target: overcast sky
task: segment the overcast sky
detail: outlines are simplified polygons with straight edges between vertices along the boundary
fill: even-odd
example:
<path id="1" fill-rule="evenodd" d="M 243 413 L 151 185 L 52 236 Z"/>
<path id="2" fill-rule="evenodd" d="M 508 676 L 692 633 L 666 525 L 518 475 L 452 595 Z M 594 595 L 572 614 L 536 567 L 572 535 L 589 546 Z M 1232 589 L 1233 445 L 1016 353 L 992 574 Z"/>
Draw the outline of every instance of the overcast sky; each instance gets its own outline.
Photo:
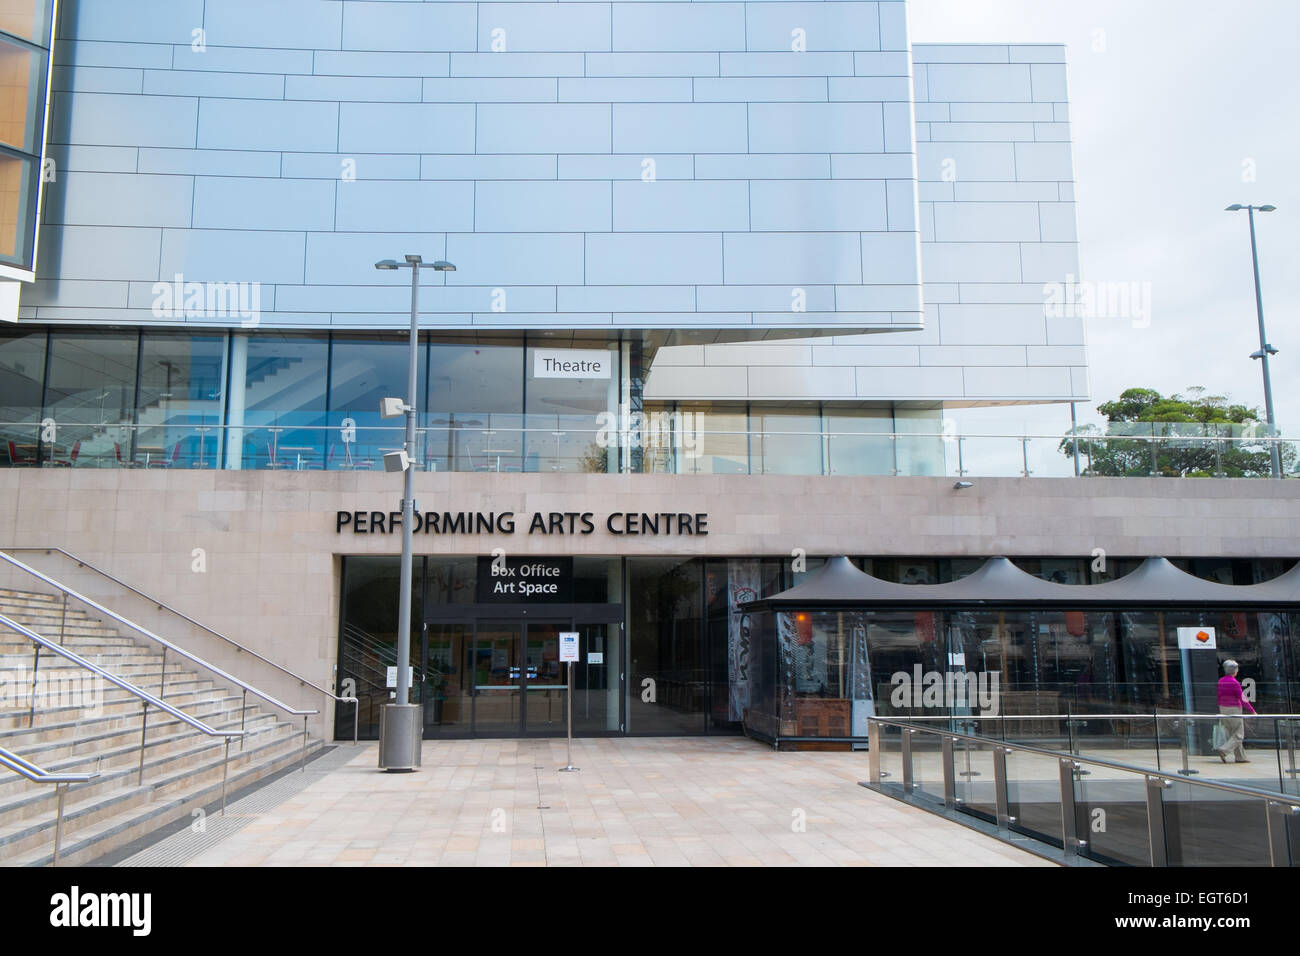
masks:
<path id="1" fill-rule="evenodd" d="M 913 42 L 1055 42 L 1067 44 L 1083 279 L 1151 283 L 1152 315 L 1147 329 L 1117 318 L 1088 322 L 1093 405 L 1136 385 L 1170 394 L 1197 384 L 1263 410 L 1260 364 L 1248 358 L 1258 345 L 1247 214 L 1222 211 L 1232 203 L 1276 204 L 1278 212 L 1257 216 L 1265 310 L 1271 344 L 1282 350 L 1271 366 L 1278 422 L 1300 432 L 1300 264 L 1297 260 L 1300 232 L 1300 79 L 1300 3 L 1295 0 L 1039 0 L 911 0 Z M 1252 161 L 1256 182 L 1243 176 L 1245 162 Z"/>

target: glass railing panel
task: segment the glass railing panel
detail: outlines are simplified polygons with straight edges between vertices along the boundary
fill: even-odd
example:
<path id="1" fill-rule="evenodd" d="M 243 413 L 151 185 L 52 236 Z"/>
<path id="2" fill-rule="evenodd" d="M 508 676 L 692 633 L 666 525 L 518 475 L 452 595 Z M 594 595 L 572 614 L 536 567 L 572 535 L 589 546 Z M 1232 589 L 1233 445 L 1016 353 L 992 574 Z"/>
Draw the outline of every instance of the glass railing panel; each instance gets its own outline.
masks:
<path id="1" fill-rule="evenodd" d="M 1274 722 L 1279 782 L 1281 792 L 1295 796 L 1300 796 L 1300 766 L 1297 762 L 1297 752 L 1300 748 L 1300 719 L 1279 719 Z"/>
<path id="2" fill-rule="evenodd" d="M 959 808 L 976 815 L 989 822 L 997 822 L 993 749 L 996 744 L 959 738 L 954 745 L 955 792 Z"/>
<path id="3" fill-rule="evenodd" d="M 1084 764 L 1075 773 L 1075 792 L 1079 839 L 1086 842 L 1081 854 L 1095 860 L 1112 865 L 1147 866 L 1150 860 L 1145 777 L 1134 773 Z"/>
<path id="4" fill-rule="evenodd" d="M 1168 866 L 1268 866 L 1270 853 L 1266 800 L 1201 786 L 1172 776 L 1162 795 L 1163 817 Z"/>
<path id="5" fill-rule="evenodd" d="M 1046 842 L 1061 845 L 1061 795 L 1059 773 L 1059 757 L 1014 750 L 1006 756 L 1009 815 L 1013 818 L 1012 828 Z"/>
<path id="6" fill-rule="evenodd" d="M 917 726 L 912 734 L 913 785 L 916 794 L 935 802 L 942 804 L 944 800 L 944 793 L 942 739 L 940 735 Z"/>

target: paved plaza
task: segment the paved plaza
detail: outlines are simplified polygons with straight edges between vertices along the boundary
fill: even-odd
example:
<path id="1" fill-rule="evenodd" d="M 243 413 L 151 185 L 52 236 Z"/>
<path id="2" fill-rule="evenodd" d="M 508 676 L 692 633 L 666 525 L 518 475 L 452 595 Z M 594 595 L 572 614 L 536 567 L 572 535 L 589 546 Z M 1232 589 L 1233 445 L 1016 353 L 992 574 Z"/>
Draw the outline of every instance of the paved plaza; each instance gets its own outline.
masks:
<path id="1" fill-rule="evenodd" d="M 581 772 L 559 773 L 565 757 L 564 740 L 468 740 L 424 743 L 422 771 L 410 775 L 377 772 L 377 745 L 340 745 L 309 785 L 264 811 L 243 813 L 242 824 L 182 861 L 191 866 L 401 865 L 524 866 L 854 865 L 859 866 L 1051 866 L 1043 859 L 857 786 L 868 775 L 865 753 L 781 753 L 746 739 L 614 738 L 575 741 L 573 757 Z"/>

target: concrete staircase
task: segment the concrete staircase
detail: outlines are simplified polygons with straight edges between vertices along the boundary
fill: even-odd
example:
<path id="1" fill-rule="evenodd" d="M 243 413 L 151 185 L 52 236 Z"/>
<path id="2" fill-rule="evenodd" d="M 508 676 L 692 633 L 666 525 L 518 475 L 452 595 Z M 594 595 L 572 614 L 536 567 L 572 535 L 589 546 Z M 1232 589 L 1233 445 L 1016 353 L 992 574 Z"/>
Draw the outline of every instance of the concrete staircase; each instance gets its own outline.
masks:
<path id="1" fill-rule="evenodd" d="M 139 780 L 142 701 L 47 651 L 41 650 L 35 722 L 29 727 L 33 650 L 32 642 L 0 624 L 0 746 L 51 773 L 100 773 L 96 779 L 69 787 L 66 796 L 60 865 L 85 864 L 221 799 L 225 740 L 204 735 L 169 715 L 150 707 L 142 784 Z M 54 785 L 34 783 L 0 767 L 0 866 L 39 866 L 52 864 L 57 798 Z M 114 628 L 70 607 L 62 630 L 65 647 L 157 697 L 163 677 L 162 649 L 122 635 Z M 251 694 L 243 726 L 248 736 L 231 744 L 227 791 L 231 793 L 302 759 L 303 727 L 277 711 L 258 709 Z M 173 654 L 167 662 L 163 700 L 216 730 L 240 730 L 242 696 L 215 685 L 202 671 L 187 670 Z M 0 588 L 0 613 L 53 641 L 60 641 L 61 597 Z M 319 738 L 308 741 L 308 757 L 323 745 Z"/>

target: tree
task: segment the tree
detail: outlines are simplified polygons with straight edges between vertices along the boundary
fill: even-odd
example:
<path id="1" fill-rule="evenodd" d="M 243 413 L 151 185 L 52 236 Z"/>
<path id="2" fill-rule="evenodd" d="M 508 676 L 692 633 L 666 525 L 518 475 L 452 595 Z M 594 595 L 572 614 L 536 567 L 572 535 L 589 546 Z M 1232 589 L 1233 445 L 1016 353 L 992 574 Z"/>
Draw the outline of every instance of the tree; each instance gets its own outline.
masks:
<path id="1" fill-rule="evenodd" d="M 1097 407 L 1108 420 L 1104 430 L 1091 425 L 1081 427 L 1061 441 L 1060 451 L 1068 457 L 1073 456 L 1077 439 L 1080 457 L 1086 461 L 1085 474 L 1094 476 L 1233 477 L 1270 477 L 1272 468 L 1268 443 L 1258 440 L 1267 434 L 1258 409 L 1231 403 L 1226 396 L 1208 394 L 1205 388 L 1193 387 L 1184 394 L 1165 396 L 1150 388 L 1130 388 L 1114 400 Z M 1282 444 L 1283 471 L 1289 471 L 1297 456 L 1293 447 Z"/>

